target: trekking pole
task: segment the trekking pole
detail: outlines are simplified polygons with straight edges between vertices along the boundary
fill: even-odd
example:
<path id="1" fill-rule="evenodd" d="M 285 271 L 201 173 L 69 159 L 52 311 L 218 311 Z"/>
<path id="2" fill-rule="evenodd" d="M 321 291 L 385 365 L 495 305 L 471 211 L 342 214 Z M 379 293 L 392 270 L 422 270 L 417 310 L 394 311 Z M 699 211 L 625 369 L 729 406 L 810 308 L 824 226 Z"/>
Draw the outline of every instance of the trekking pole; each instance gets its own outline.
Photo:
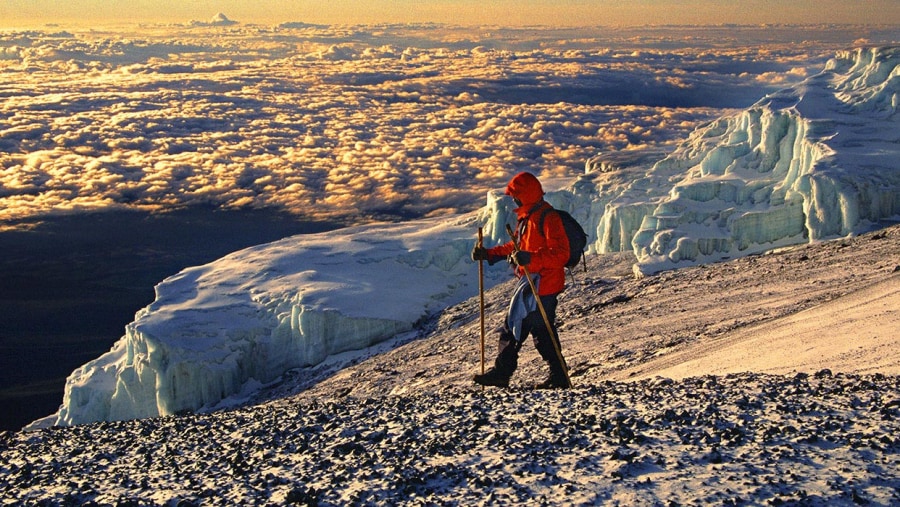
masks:
<path id="1" fill-rule="evenodd" d="M 566 379 L 567 385 L 570 389 L 572 386 L 571 381 L 566 363 L 562 355 L 558 341 L 543 305 L 540 298 L 538 291 L 527 269 L 524 265 L 520 265 L 529 284 L 535 299 L 538 308 L 542 316 L 548 331 L 550 338 Z M 510 225 L 507 223 L 506 228 L 508 234 L 512 239 L 514 252 L 519 252 L 519 248 L 513 231 Z"/>
<path id="2" fill-rule="evenodd" d="M 479 283 L 480 305 L 480 323 L 481 345 L 481 374 L 485 375 L 485 308 L 484 285 L 484 260 L 479 260 Z M 483 227 L 478 227 L 478 247 L 483 249 Z M 484 386 L 481 387 L 484 391 Z"/>

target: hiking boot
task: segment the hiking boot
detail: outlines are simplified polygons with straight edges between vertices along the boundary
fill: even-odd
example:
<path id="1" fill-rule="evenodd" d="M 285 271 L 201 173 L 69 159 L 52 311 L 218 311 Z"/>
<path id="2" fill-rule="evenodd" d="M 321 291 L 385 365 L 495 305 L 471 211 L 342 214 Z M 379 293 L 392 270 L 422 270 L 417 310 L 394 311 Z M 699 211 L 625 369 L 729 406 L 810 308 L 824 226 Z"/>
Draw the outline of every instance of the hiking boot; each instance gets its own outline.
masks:
<path id="1" fill-rule="evenodd" d="M 551 389 L 568 389 L 570 386 L 564 374 L 555 374 L 551 373 L 549 377 L 543 382 L 539 383 L 534 386 L 534 389 L 542 390 Z"/>
<path id="2" fill-rule="evenodd" d="M 510 377 L 499 372 L 496 368 L 491 368 L 486 373 L 474 375 L 473 379 L 475 383 L 484 386 L 493 386 L 507 388 L 509 385 Z"/>

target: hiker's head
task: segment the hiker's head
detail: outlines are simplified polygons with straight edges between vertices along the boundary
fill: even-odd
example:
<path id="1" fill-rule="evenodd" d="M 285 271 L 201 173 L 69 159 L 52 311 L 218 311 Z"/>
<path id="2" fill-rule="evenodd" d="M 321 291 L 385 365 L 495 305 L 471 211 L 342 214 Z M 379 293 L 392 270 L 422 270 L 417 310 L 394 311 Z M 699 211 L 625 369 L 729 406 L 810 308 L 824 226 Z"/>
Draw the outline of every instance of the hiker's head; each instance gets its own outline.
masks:
<path id="1" fill-rule="evenodd" d="M 526 206 L 540 202 L 543 198 L 544 193 L 540 182 L 533 174 L 522 172 L 513 177 L 508 184 L 505 193 L 513 198 L 519 206 Z"/>

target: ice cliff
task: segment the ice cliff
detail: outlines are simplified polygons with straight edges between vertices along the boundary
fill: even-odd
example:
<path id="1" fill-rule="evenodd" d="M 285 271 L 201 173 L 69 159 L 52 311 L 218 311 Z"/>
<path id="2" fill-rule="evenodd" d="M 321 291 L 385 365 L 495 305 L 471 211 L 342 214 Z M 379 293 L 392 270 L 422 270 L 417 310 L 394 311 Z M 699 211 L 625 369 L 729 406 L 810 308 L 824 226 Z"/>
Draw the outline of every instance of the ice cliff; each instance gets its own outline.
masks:
<path id="1" fill-rule="evenodd" d="M 570 190 L 574 206 L 590 209 L 590 226 L 595 235 L 594 252 L 607 252 L 632 249 L 637 257 L 635 274 L 648 274 L 693 263 L 709 262 L 758 252 L 784 245 L 858 233 L 877 227 L 881 221 L 900 216 L 900 70 L 900 47 L 845 51 L 829 61 L 824 71 L 798 86 L 765 97 L 749 108 L 725 117 L 697 130 L 670 155 L 630 182 L 599 191 L 588 176 Z"/>
<path id="2" fill-rule="evenodd" d="M 290 369 L 318 364 L 330 354 L 360 349 L 410 330 L 422 317 L 471 296 L 478 288 L 469 257 L 479 223 L 487 223 L 486 241 L 501 241 L 506 221 L 515 215 L 507 199 L 492 199 L 493 204 L 476 214 L 450 219 L 432 219 L 400 224 L 362 226 L 329 233 L 297 236 L 236 252 L 209 264 L 186 269 L 156 285 L 156 301 L 136 314 L 135 320 L 126 326 L 125 334 L 107 353 L 76 370 L 67 379 L 63 405 L 55 416 L 36 423 L 64 425 L 168 415 L 212 405 L 246 387 L 271 382 Z M 500 270 L 489 271 L 489 284 L 509 274 Z"/>
<path id="3" fill-rule="evenodd" d="M 289 369 L 317 364 L 330 354 L 365 347 L 408 330 L 429 313 L 476 294 L 477 280 L 469 255 L 478 225 L 484 225 L 488 245 L 505 239 L 504 225 L 512 219 L 512 203 L 499 192 L 490 192 L 484 209 L 466 216 L 424 220 L 402 224 L 365 226 L 315 235 L 303 235 L 237 252 L 209 264 L 184 270 L 156 286 L 157 300 L 139 312 L 110 352 L 76 370 L 68 378 L 62 407 L 57 414 L 36 424 L 71 424 L 164 415 L 210 406 L 248 386 L 272 382 Z M 900 48 L 848 50 L 830 61 L 824 71 L 799 86 L 765 97 L 748 109 L 726 116 L 696 131 L 668 157 L 648 168 L 617 177 L 615 168 L 589 162 L 587 173 L 564 189 L 548 193 L 548 200 L 576 216 L 591 234 L 591 252 L 607 252 L 634 249 L 637 274 L 754 253 L 783 245 L 851 234 L 877 227 L 880 221 L 900 218 L 900 67 Z M 491 284 L 509 275 L 504 269 L 491 269 Z"/>

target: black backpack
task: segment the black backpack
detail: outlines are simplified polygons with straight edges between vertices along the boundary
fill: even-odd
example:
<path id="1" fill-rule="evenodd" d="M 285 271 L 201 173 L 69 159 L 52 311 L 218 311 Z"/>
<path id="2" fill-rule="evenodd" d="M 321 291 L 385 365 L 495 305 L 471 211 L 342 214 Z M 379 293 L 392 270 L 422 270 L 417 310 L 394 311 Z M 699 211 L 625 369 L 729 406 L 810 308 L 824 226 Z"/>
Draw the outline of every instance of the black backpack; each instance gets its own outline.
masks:
<path id="1" fill-rule="evenodd" d="M 539 222 L 539 229 L 542 235 L 544 230 L 544 221 L 548 213 L 555 212 L 559 215 L 566 235 L 569 243 L 570 257 L 564 266 L 568 268 L 574 268 L 580 261 L 584 259 L 584 251 L 587 245 L 588 236 L 578 221 L 567 212 L 553 208 L 546 208 L 542 213 Z M 586 262 L 584 268 L 586 272 Z"/>

